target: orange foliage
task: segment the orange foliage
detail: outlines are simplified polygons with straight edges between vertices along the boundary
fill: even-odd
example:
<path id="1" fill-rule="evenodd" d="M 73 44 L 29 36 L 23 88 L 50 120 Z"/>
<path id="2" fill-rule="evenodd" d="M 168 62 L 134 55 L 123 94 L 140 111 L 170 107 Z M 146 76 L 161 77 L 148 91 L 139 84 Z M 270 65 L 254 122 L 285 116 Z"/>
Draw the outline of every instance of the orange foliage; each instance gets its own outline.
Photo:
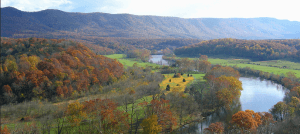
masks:
<path id="1" fill-rule="evenodd" d="M 6 125 L 5 125 L 3 129 L 2 130 L 0 125 L 0 133 L 3 134 L 10 134 L 10 132 Z"/>
<path id="2" fill-rule="evenodd" d="M 217 123 L 211 123 L 208 128 L 205 128 L 205 130 L 207 130 L 213 133 L 221 133 L 225 130 L 224 129 L 223 123 L 219 122 L 215 122 Z"/>
<path id="3" fill-rule="evenodd" d="M 59 85 L 56 89 L 56 92 L 58 96 L 59 96 L 64 94 L 63 90 Z"/>
<path id="4" fill-rule="evenodd" d="M 244 111 L 240 111 L 233 115 L 232 118 L 232 122 L 234 123 L 240 128 L 244 130 L 255 130 L 261 123 L 262 125 L 261 116 L 257 113 L 256 113 L 252 110 L 245 110 L 245 113 Z"/>
<path id="5" fill-rule="evenodd" d="M 11 87 L 9 85 L 5 85 L 4 84 L 3 89 L 6 93 L 11 93 L 12 91 Z"/>
<path id="6" fill-rule="evenodd" d="M 6 74 L 4 79 L 9 79 L 7 85 L 11 87 L 12 91 L 14 91 L 12 84 L 17 82 L 18 86 L 29 85 L 28 87 L 24 98 L 29 99 L 37 96 L 29 96 L 34 89 L 38 87 L 42 90 L 46 89 L 50 89 L 52 83 L 58 84 L 60 86 L 55 89 L 57 94 L 55 95 L 60 95 L 64 94 L 66 97 L 70 95 L 73 89 L 79 91 L 84 90 L 89 90 L 91 84 L 106 84 L 109 82 L 114 82 L 123 75 L 124 69 L 122 64 L 116 60 L 111 59 L 101 55 L 97 55 L 87 47 L 79 43 L 68 41 L 61 43 L 66 45 L 56 44 L 65 40 L 52 40 L 27 38 L 29 39 L 13 39 L 5 40 L 5 42 L 1 42 L 5 51 L 11 51 L 8 49 L 12 48 L 18 50 L 23 50 L 24 54 L 17 53 L 5 57 L 4 64 L 0 64 L 0 74 Z M 49 98 L 53 97 L 53 91 L 42 91 L 45 97 Z M 61 81 L 63 83 L 54 83 L 57 81 Z"/>
<path id="7" fill-rule="evenodd" d="M 272 114 L 271 114 L 267 112 L 260 112 L 258 113 L 261 117 L 262 126 L 263 125 L 269 125 L 271 123 L 275 123 L 275 120 L 274 122 L 273 118 Z"/>

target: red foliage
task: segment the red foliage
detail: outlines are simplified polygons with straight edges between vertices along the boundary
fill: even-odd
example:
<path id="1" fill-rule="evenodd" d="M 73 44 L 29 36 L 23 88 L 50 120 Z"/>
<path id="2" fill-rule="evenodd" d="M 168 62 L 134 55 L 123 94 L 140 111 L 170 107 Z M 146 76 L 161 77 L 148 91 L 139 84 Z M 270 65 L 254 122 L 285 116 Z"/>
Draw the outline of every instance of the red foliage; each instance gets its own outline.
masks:
<path id="1" fill-rule="evenodd" d="M 217 123 L 211 123 L 208 128 L 205 128 L 205 130 L 207 130 L 213 133 L 221 133 L 225 130 L 224 129 L 223 123 L 219 122 L 215 122 Z"/>
<path id="2" fill-rule="evenodd" d="M 127 121 L 128 117 L 128 114 L 126 114 L 122 111 L 120 111 L 117 109 L 118 105 L 116 103 L 109 99 L 99 100 L 101 99 L 97 99 L 95 100 L 86 101 L 82 104 L 84 105 L 83 109 L 87 112 L 85 113 L 93 113 L 93 111 L 96 115 L 98 113 L 94 111 L 100 111 L 101 121 L 103 122 L 102 126 L 106 132 L 107 131 L 113 129 L 114 129 L 119 132 L 123 132 L 125 131 L 124 127 L 123 129 L 120 129 L 121 126 L 128 128 L 129 126 Z"/>
<path id="3" fill-rule="evenodd" d="M 154 114 L 158 115 L 159 120 L 158 122 L 162 127 L 163 131 L 170 130 L 168 131 L 172 131 L 172 127 L 177 125 L 176 118 L 174 118 L 170 109 L 169 100 L 165 100 L 163 99 L 159 100 L 155 100 L 155 99 L 151 101 L 151 107 L 153 111 Z"/>

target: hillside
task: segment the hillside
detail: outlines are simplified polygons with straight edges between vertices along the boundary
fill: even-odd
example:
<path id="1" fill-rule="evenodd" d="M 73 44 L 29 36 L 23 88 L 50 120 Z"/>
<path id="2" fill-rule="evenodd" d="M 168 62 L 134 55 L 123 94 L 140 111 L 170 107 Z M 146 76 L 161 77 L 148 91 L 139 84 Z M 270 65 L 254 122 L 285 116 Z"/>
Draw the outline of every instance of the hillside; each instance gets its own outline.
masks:
<path id="1" fill-rule="evenodd" d="M 178 55 L 199 56 L 199 54 L 210 55 L 234 56 L 242 57 L 254 60 L 269 60 L 286 59 L 299 61 L 300 55 L 300 50 L 299 52 L 300 44 L 300 39 L 276 40 L 242 40 L 236 39 L 226 38 L 224 39 L 217 39 L 205 41 L 191 45 L 178 48 L 174 50 L 174 54 Z"/>
<path id="2" fill-rule="evenodd" d="M 41 38 L 13 39 L 1 38 L 1 48 L 0 75 L 0 105 L 15 102 L 20 102 L 27 101 L 38 98 L 39 99 L 46 99 L 51 100 L 56 96 L 61 97 L 68 97 L 75 93 L 95 90 L 99 90 L 100 87 L 113 83 L 123 75 L 123 65 L 119 62 L 101 55 L 97 55 L 85 46 L 79 43 L 66 40 L 57 40 L 53 39 L 49 40 Z"/>
<path id="3" fill-rule="evenodd" d="M 224 38 L 251 39 L 268 39 L 291 38 L 300 38 L 300 22 L 295 21 L 281 20 L 270 18 L 232 18 L 228 19 L 212 18 L 204 18 L 186 19 L 174 17 L 146 16 L 141 16 L 126 14 L 89 13 L 72 13 L 55 10 L 50 9 L 36 12 L 24 12 L 11 7 L 4 8 L 1 8 L 1 37 L 28 37 L 32 36 L 36 37 L 55 38 L 53 37 L 64 38 L 93 37 L 114 37 L 137 38 L 196 38 L 201 39 Z"/>

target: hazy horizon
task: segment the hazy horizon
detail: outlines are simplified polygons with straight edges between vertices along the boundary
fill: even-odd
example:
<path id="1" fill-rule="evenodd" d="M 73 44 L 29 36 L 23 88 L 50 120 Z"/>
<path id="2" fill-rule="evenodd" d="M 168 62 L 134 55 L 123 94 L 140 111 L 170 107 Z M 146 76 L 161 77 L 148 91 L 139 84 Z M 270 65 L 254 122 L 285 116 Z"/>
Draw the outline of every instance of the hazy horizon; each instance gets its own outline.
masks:
<path id="1" fill-rule="evenodd" d="M 192 0 L 178 1 L 172 1 L 168 0 L 162 1 L 155 0 L 149 1 L 127 0 L 104 0 L 95 2 L 90 0 L 83 1 L 77 0 L 25 0 L 1 0 L 1 8 L 8 7 L 10 6 L 22 11 L 32 12 L 44 10 L 49 9 L 55 9 L 67 12 L 71 12 L 90 13 L 97 12 L 113 14 L 123 14 L 159 16 L 169 17 L 190 18 L 262 18 L 260 17 L 275 18 L 281 20 L 297 21 L 300 22 L 300 16 L 294 15 L 299 11 L 295 0 L 287 0 L 286 2 L 274 1 L 267 0 L 263 1 L 254 0 L 249 2 L 234 0 L 225 1 L 215 0 L 208 1 L 200 0 L 196 1 Z"/>

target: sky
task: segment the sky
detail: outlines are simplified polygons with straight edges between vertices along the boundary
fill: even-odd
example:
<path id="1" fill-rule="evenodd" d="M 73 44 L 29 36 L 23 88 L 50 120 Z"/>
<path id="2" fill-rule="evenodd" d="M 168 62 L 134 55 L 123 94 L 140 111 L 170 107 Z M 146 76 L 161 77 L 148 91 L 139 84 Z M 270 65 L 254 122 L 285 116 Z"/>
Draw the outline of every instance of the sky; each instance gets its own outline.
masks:
<path id="1" fill-rule="evenodd" d="M 39 11 L 47 9 L 56 9 L 68 12 L 81 12 L 85 13 L 98 12 L 115 14 L 120 13 L 124 13 L 138 15 L 149 15 L 162 16 L 186 18 L 245 18 L 268 17 L 287 20 L 294 21 L 300 21 L 300 9 L 298 0 L 229 0 L 1 0 L 1 7 L 6 7 L 11 6 L 23 11 Z"/>

